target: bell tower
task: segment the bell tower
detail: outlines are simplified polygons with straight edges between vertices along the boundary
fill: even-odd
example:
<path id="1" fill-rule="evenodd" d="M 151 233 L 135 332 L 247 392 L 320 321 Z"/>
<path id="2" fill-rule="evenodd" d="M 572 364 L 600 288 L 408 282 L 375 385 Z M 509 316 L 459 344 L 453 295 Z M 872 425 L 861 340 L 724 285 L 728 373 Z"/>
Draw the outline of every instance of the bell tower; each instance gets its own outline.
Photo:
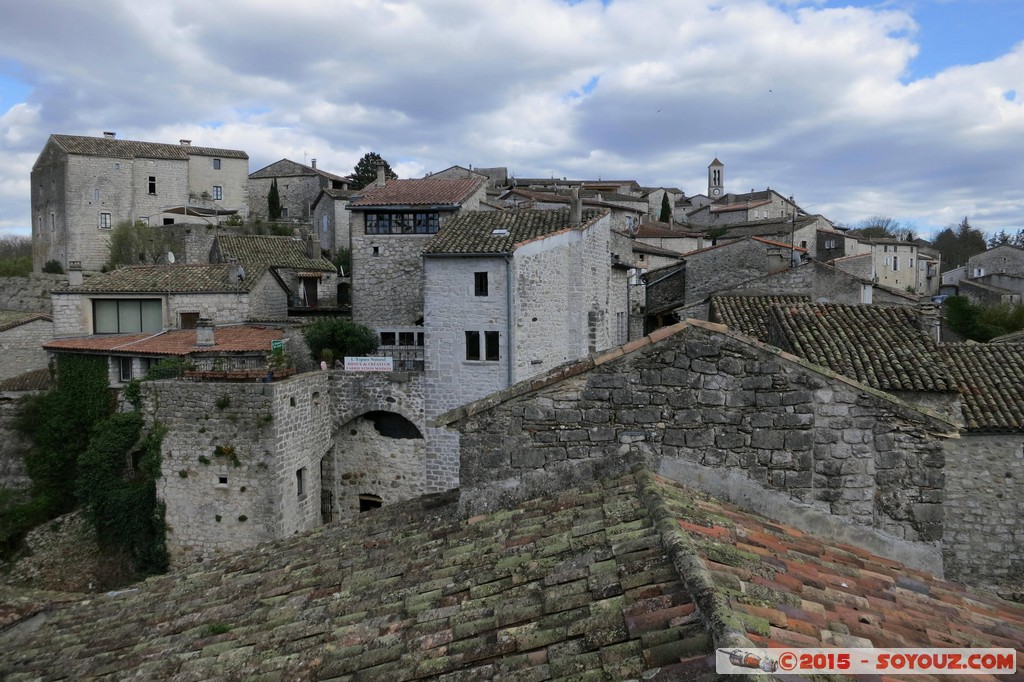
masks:
<path id="1" fill-rule="evenodd" d="M 724 194 L 724 164 L 720 161 L 716 157 L 708 168 L 708 197 L 713 200 L 721 198 Z"/>

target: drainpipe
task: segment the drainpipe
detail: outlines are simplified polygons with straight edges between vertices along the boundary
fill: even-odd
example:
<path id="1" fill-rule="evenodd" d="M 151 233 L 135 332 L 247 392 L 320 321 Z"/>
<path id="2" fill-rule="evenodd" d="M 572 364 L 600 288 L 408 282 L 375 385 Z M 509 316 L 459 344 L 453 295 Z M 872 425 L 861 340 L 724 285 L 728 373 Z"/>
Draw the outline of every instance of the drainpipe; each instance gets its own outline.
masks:
<path id="1" fill-rule="evenodd" d="M 505 255 L 506 273 L 506 314 L 507 318 L 506 322 L 507 326 L 507 382 L 506 387 L 512 386 L 514 378 L 514 343 L 513 332 L 514 326 L 512 296 L 512 255 Z"/>

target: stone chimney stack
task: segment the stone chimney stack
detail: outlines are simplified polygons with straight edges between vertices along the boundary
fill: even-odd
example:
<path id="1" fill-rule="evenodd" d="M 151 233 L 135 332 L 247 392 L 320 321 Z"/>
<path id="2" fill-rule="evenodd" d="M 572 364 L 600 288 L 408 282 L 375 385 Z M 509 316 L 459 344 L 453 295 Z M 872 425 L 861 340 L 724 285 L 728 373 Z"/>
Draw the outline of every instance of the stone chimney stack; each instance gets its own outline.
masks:
<path id="1" fill-rule="evenodd" d="M 212 319 L 208 318 L 199 318 L 196 324 L 196 346 L 201 347 L 211 347 L 215 345 L 215 328 Z"/>
<path id="2" fill-rule="evenodd" d="M 919 324 L 922 331 L 928 336 L 937 342 L 941 342 L 941 319 L 938 307 L 929 300 L 919 304 L 918 314 Z"/>
<path id="3" fill-rule="evenodd" d="M 319 259 L 321 256 L 320 242 L 312 235 L 308 235 L 306 239 L 306 257 L 312 259 Z"/>
<path id="4" fill-rule="evenodd" d="M 572 195 L 570 205 L 570 225 L 573 227 L 579 227 L 582 221 L 582 200 L 580 197 L 580 190 L 578 186 L 572 188 Z"/>
<path id="5" fill-rule="evenodd" d="M 229 260 L 230 267 L 228 274 L 228 284 L 234 286 L 241 286 L 245 279 L 246 275 L 243 265 L 235 259 L 233 258 Z"/>
<path id="6" fill-rule="evenodd" d="M 78 287 L 82 286 L 84 280 L 81 262 L 77 260 L 69 261 L 68 273 L 69 275 L 69 285 L 72 287 Z"/>
<path id="7" fill-rule="evenodd" d="M 311 160 L 311 167 L 315 170 L 317 167 L 317 160 L 318 159 L 314 158 L 312 159 Z"/>
<path id="8" fill-rule="evenodd" d="M 386 186 L 387 179 L 385 169 L 386 167 L 384 161 L 379 161 L 376 166 L 377 174 L 375 185 L 378 187 L 382 187 Z"/>
<path id="9" fill-rule="evenodd" d="M 104 131 L 103 136 L 107 139 L 115 139 L 116 137 L 116 132 L 110 131 Z"/>

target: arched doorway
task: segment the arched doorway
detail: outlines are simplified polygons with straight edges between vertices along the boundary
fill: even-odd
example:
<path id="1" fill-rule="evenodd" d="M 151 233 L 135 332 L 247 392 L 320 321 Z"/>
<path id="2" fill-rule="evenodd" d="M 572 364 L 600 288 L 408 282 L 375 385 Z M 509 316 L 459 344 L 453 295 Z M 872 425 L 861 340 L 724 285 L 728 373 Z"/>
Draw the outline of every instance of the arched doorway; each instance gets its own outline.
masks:
<path id="1" fill-rule="evenodd" d="M 379 410 L 367 412 L 347 422 L 335 432 L 333 445 L 321 467 L 324 489 L 331 491 L 330 501 L 325 498 L 324 511 L 329 507 L 332 516 L 349 517 L 372 508 L 415 497 L 425 492 L 425 470 L 426 444 L 419 427 L 401 414 Z"/>

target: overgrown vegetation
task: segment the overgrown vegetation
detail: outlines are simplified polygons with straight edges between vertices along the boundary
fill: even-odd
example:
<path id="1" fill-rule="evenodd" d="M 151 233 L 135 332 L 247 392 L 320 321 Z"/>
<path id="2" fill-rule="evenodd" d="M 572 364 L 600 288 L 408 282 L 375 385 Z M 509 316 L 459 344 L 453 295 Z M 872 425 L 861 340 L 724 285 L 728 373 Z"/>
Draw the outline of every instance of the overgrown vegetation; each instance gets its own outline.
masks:
<path id="1" fill-rule="evenodd" d="M 364 326 L 343 318 L 321 318 L 304 331 L 303 335 L 314 359 L 324 359 L 324 350 L 330 350 L 333 358 L 342 358 L 346 356 L 365 356 L 376 352 L 379 342 L 376 333 Z"/>
<path id="2" fill-rule="evenodd" d="M 0 514 L 0 552 L 7 558 L 15 552 L 28 530 L 79 506 L 95 527 L 100 545 L 112 556 L 127 558 L 135 572 L 145 574 L 166 570 L 167 559 L 164 547 L 164 509 L 156 500 L 155 480 L 160 474 L 160 445 L 165 430 L 158 425 L 143 435 L 143 419 L 138 411 L 114 413 L 114 399 L 108 385 L 107 358 L 81 355 L 58 355 L 55 365 L 56 384 L 49 392 L 23 400 L 17 426 L 33 443 L 26 457 L 26 467 L 32 480 L 29 500 Z M 137 391 L 127 398 L 137 408 L 140 401 Z"/>
<path id="3" fill-rule="evenodd" d="M 932 241 L 934 248 L 940 252 L 942 268 L 946 270 L 957 268 L 966 265 L 971 256 L 984 252 L 988 246 L 984 233 L 970 225 L 967 216 L 959 224 L 948 226 L 936 235 Z"/>
<path id="4" fill-rule="evenodd" d="M 55 259 L 50 259 L 42 266 L 42 272 L 50 274 L 64 274 L 65 272 L 62 263 Z"/>
<path id="5" fill-rule="evenodd" d="M 276 221 L 280 219 L 282 212 L 282 208 L 278 186 L 276 178 L 274 178 L 270 189 L 268 193 L 268 216 L 270 221 Z"/>
<path id="6" fill-rule="evenodd" d="M 19 235 L 3 235 L 0 239 L 0 276 L 7 277 L 28 276 L 32 270 L 32 242 L 30 237 Z"/>
<path id="7" fill-rule="evenodd" d="M 106 269 L 113 269 L 120 266 L 131 265 L 167 263 L 167 253 L 181 250 L 176 239 L 171 232 L 137 221 L 133 224 L 129 221 L 124 221 L 117 224 L 111 232 L 108 247 L 108 259 L 105 265 Z"/>
<path id="8" fill-rule="evenodd" d="M 378 164 L 383 164 L 385 176 L 387 180 L 393 180 L 398 178 L 397 174 L 391 168 L 389 163 L 385 160 L 377 152 L 367 152 L 360 159 L 354 167 L 353 172 L 350 177 L 351 179 L 350 189 L 362 189 L 371 185 L 376 181 Z"/>
<path id="9" fill-rule="evenodd" d="M 944 304 L 947 321 L 951 328 L 968 339 L 980 342 L 986 342 L 998 336 L 1024 329 L 1024 306 L 1006 304 L 991 306 L 983 306 L 972 303 L 966 297 L 956 296 L 946 299 Z"/>
<path id="10" fill-rule="evenodd" d="M 339 268 L 342 276 L 351 276 L 351 250 L 346 248 L 340 248 L 335 255 L 332 261 L 335 266 Z"/>

